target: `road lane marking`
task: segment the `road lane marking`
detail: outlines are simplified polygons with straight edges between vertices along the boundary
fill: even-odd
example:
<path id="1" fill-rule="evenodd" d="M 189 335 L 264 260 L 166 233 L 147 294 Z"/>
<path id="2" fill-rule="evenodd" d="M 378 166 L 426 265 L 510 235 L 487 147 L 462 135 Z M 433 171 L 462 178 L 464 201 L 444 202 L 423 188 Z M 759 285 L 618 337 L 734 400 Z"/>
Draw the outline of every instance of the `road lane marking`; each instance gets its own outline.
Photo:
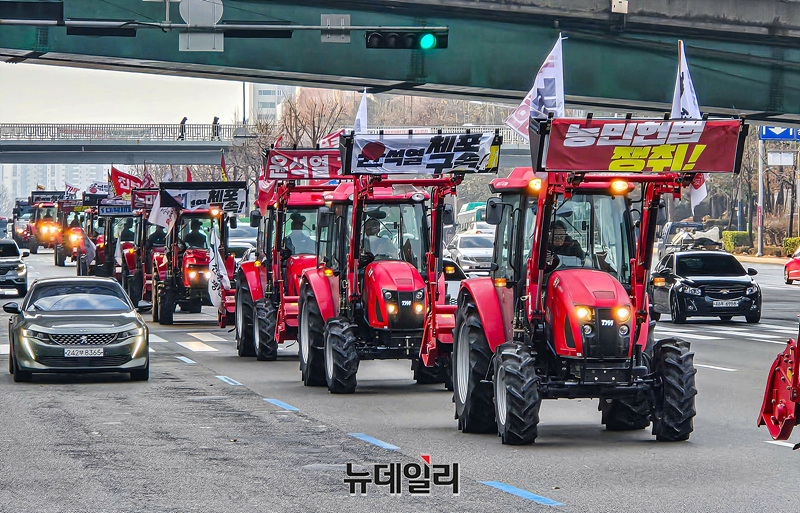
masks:
<path id="1" fill-rule="evenodd" d="M 156 351 L 151 347 L 148 348 L 150 353 L 155 353 Z"/>
<path id="2" fill-rule="evenodd" d="M 0 344 L 0 355 L 8 355 L 10 351 L 10 345 L 8 344 Z"/>
<path id="3" fill-rule="evenodd" d="M 349 433 L 348 435 L 350 436 L 383 448 L 390 450 L 399 450 L 399 447 L 389 443 L 380 440 L 370 436 L 363 433 Z"/>
<path id="4" fill-rule="evenodd" d="M 195 333 L 187 333 L 191 336 L 200 340 L 204 342 L 224 342 L 224 339 L 212 333 L 202 332 L 197 332 Z"/>
<path id="5" fill-rule="evenodd" d="M 282 408 L 288 411 L 299 411 L 299 408 L 290 405 L 277 399 L 268 398 L 264 398 L 263 400 L 277 406 Z"/>
<path id="6" fill-rule="evenodd" d="M 194 352 L 217 352 L 218 350 L 202 342 L 197 342 L 192 341 L 188 342 L 175 342 L 179 345 Z"/>
<path id="7" fill-rule="evenodd" d="M 765 443 L 781 446 L 788 447 L 793 449 L 794 448 L 796 444 L 790 442 L 769 440 L 771 441 L 765 441 Z"/>
<path id="8" fill-rule="evenodd" d="M 556 506 L 561 506 L 565 504 L 531 493 L 528 491 L 500 482 L 494 481 L 481 481 L 480 483 L 497 489 L 510 494 L 538 503 L 543 505 Z"/>
<path id="9" fill-rule="evenodd" d="M 737 369 L 708 365 L 695 363 L 694 366 L 697 367 L 706 368 L 716 370 L 731 372 L 735 372 L 738 370 Z"/>
<path id="10" fill-rule="evenodd" d="M 149 337 L 149 341 L 152 342 L 164 343 L 168 341 L 167 340 L 159 336 L 154 334 L 150 334 Z"/>
<path id="11" fill-rule="evenodd" d="M 656 334 L 661 333 L 665 334 L 669 336 L 673 336 L 690 337 L 699 340 L 719 340 L 723 337 L 718 337 L 702 335 L 698 335 L 692 332 L 685 332 L 677 331 L 666 329 L 656 328 L 655 332 Z"/>
<path id="12" fill-rule="evenodd" d="M 778 325 L 759 323 L 758 327 L 773 330 L 786 330 L 793 333 L 797 333 L 799 329 L 795 326 L 787 325 Z"/>
<path id="13" fill-rule="evenodd" d="M 187 364 L 195 364 L 196 362 L 184 356 L 179 356 L 175 358 Z"/>
<path id="14" fill-rule="evenodd" d="M 235 380 L 229 377 L 225 376 L 216 376 L 216 378 L 230 385 L 235 386 L 243 386 L 242 384 Z"/>

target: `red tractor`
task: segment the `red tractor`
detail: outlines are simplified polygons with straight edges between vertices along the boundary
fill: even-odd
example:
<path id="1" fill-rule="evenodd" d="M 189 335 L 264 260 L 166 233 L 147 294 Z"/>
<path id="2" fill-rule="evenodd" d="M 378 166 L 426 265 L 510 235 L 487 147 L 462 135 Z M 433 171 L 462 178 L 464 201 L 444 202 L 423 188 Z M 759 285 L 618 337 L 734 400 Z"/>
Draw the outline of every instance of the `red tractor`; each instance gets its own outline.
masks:
<path id="1" fill-rule="evenodd" d="M 509 177 L 492 181 L 492 191 L 500 195 L 487 201 L 486 222 L 498 226 L 490 277 L 463 280 L 458 298 L 453 353 L 454 396 L 459 429 L 465 432 L 498 432 L 505 444 L 529 444 L 537 438 L 540 406 L 542 399 L 575 398 L 598 398 L 603 422 L 608 430 L 644 429 L 651 423 L 657 440 L 672 441 L 689 439 L 695 414 L 695 371 L 689 343 L 671 338 L 654 342 L 645 285 L 650 267 L 658 209 L 662 195 L 678 193 L 700 172 L 738 172 L 748 126 L 743 121 L 595 119 L 530 120 L 530 137 L 533 169 L 517 169 Z"/>
<path id="2" fill-rule="evenodd" d="M 344 183 L 325 196 L 331 206 L 320 209 L 318 227 L 318 257 L 321 267 L 304 272 L 299 293 L 299 348 L 303 382 L 310 386 L 327 384 L 330 393 L 353 393 L 357 385 L 356 375 L 361 359 L 410 359 L 419 383 L 445 382 L 452 321 L 447 322 L 448 310 L 441 255 L 444 195 L 453 191 L 466 171 L 496 170 L 496 157 L 501 139 L 493 134 L 453 134 L 426 136 L 350 136 L 343 138 L 343 163 L 348 172 L 357 175 L 352 183 Z M 388 173 L 436 174 L 431 178 L 385 178 Z M 429 187 L 434 189 L 433 216 L 429 219 L 426 201 L 430 199 Z M 450 271 L 456 264 L 447 264 Z"/>
<path id="3" fill-rule="evenodd" d="M 28 225 L 28 246 L 32 254 L 37 254 L 40 245 L 48 248 L 55 247 L 60 230 L 60 227 L 57 219 L 58 215 L 58 205 L 54 202 L 41 202 L 33 204 L 33 216 Z"/>
<path id="4" fill-rule="evenodd" d="M 150 223 L 167 227 L 166 248 L 164 253 L 155 253 L 151 262 L 152 276 L 151 287 L 153 298 L 153 321 L 166 325 L 172 324 L 176 305 L 188 313 L 199 313 L 204 305 L 217 306 L 221 327 L 225 325 L 234 312 L 234 290 L 222 291 L 221 304 L 214 304 L 209 285 L 212 275 L 211 263 L 215 241 L 218 241 L 218 254 L 222 261 L 220 271 L 232 281 L 235 263 L 233 254 L 228 253 L 226 247 L 228 225 L 236 227 L 236 214 L 242 213 L 247 203 L 246 183 L 238 182 L 170 182 L 160 184 L 160 192 L 153 207 Z M 163 217 L 165 209 L 172 212 Z"/>
<path id="5" fill-rule="evenodd" d="M 316 247 L 317 210 L 324 205 L 323 193 L 335 190 L 336 184 L 330 180 L 340 178 L 341 159 L 339 150 L 272 149 L 265 155 L 264 180 L 273 180 L 270 193 L 263 193 L 257 204 L 260 210 L 251 212 L 250 219 L 251 226 L 259 228 L 257 239 L 255 260 L 241 263 L 236 275 L 235 318 L 237 348 L 239 356 L 248 357 L 256 356 L 259 361 L 271 361 L 276 359 L 278 346 L 289 340 L 296 340 L 298 325 L 298 295 L 300 278 L 305 270 L 317 268 Z M 313 179 L 313 185 L 298 185 L 298 179 Z"/>
<path id="6" fill-rule="evenodd" d="M 96 276 L 112 277 L 122 284 L 124 289 L 127 285 L 127 266 L 134 263 L 134 251 L 133 244 L 141 217 L 132 210 L 131 205 L 127 203 L 123 205 L 102 205 L 98 208 L 100 217 L 104 218 L 104 232 L 97 240 L 97 255 L 95 272 Z"/>
<path id="7" fill-rule="evenodd" d="M 68 257 L 70 261 L 77 262 L 78 258 L 79 250 L 82 240 L 82 224 L 85 216 L 85 212 L 91 208 L 84 205 L 81 200 L 60 200 L 58 203 L 58 221 L 60 229 L 57 233 L 56 245 L 54 249 L 54 264 L 58 267 L 64 267 Z"/>

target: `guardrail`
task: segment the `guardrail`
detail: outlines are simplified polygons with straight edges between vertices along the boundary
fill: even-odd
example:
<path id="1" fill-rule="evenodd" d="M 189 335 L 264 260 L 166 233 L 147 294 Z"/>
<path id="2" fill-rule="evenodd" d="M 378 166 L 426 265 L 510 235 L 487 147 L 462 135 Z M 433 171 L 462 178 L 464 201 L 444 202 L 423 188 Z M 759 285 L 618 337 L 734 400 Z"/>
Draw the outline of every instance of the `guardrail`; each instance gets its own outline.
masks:
<path id="1" fill-rule="evenodd" d="M 222 140 L 229 141 L 233 139 L 234 131 L 243 126 L 229 124 L 211 125 L 189 124 L 183 125 L 175 124 L 13 124 L 0 124 L 0 140 L 40 140 L 45 141 L 68 140 L 137 140 L 160 141 L 203 141 Z"/>

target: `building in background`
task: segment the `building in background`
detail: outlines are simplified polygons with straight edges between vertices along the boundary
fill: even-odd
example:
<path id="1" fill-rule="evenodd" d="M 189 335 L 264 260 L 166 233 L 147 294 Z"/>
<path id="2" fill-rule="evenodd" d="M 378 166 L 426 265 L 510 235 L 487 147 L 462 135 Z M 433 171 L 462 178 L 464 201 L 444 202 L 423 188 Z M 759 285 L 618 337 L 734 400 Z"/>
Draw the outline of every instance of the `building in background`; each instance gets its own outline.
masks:
<path id="1" fill-rule="evenodd" d="M 249 93 L 248 98 L 249 103 L 248 108 L 248 113 L 250 120 L 254 120 L 258 119 L 270 121 L 276 121 L 278 117 L 280 105 L 284 98 L 289 97 L 293 97 L 296 93 L 297 87 L 256 83 L 250 83 L 248 89 Z"/>
<path id="2" fill-rule="evenodd" d="M 65 182 L 84 190 L 93 182 L 106 180 L 111 165 L 67 165 L 45 164 L 5 164 L 0 166 L 0 184 L 8 189 L 11 196 L 15 198 L 28 197 L 31 191 L 36 189 L 37 185 L 43 186 L 48 190 L 63 190 Z"/>

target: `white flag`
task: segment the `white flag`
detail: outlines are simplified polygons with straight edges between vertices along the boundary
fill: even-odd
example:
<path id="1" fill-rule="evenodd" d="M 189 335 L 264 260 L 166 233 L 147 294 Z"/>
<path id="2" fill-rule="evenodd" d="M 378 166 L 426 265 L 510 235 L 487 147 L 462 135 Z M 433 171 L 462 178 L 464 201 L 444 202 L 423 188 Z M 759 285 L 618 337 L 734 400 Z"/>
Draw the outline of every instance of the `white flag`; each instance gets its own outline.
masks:
<path id="1" fill-rule="evenodd" d="M 169 170 L 163 177 L 161 181 L 162 182 L 171 182 L 174 180 L 173 177 L 173 172 L 172 167 L 170 164 Z"/>
<path id="2" fill-rule="evenodd" d="M 210 245 L 209 270 L 211 274 L 208 284 L 208 291 L 211 302 L 217 309 L 221 309 L 224 305 L 223 296 L 223 290 L 229 290 L 231 286 L 224 263 L 219 251 L 219 240 L 217 236 L 216 230 L 212 229 L 210 237 Z"/>
<path id="3" fill-rule="evenodd" d="M 155 195 L 154 202 L 148 219 L 148 223 L 164 227 L 169 231 L 177 218 L 177 215 L 174 208 L 168 207 L 161 207 L 160 193 Z"/>
<path id="4" fill-rule="evenodd" d="M 88 236 L 81 226 L 81 234 L 83 246 L 83 252 L 85 255 L 85 262 L 87 266 L 92 263 L 95 259 L 96 255 L 96 247 L 95 245 Z M 80 265 L 80 262 L 77 263 Z"/>
<path id="5" fill-rule="evenodd" d="M 117 264 L 122 265 L 123 254 L 122 253 L 122 246 L 121 242 L 118 238 L 115 242 L 115 251 L 114 255 L 115 261 Z"/>
<path id="6" fill-rule="evenodd" d="M 356 117 L 353 127 L 353 132 L 356 134 L 367 134 L 367 106 L 366 102 L 367 92 L 365 87 L 362 97 L 361 101 Z"/>
<path id="7" fill-rule="evenodd" d="M 508 126 L 527 140 L 529 137 L 528 130 L 531 113 L 538 118 L 547 118 L 551 112 L 557 117 L 565 117 L 565 111 L 563 67 L 562 50 L 562 37 L 560 33 L 558 40 L 550 53 L 545 60 L 535 78 L 533 86 L 520 105 L 505 121 Z"/>
<path id="8" fill-rule="evenodd" d="M 698 119 L 702 118 L 695 90 L 685 55 L 683 41 L 679 40 L 679 62 L 674 91 L 671 115 L 672 119 Z M 707 195 L 707 188 L 706 183 L 708 176 L 704 172 L 695 176 L 690 189 L 690 195 L 692 214 L 695 208 Z"/>

